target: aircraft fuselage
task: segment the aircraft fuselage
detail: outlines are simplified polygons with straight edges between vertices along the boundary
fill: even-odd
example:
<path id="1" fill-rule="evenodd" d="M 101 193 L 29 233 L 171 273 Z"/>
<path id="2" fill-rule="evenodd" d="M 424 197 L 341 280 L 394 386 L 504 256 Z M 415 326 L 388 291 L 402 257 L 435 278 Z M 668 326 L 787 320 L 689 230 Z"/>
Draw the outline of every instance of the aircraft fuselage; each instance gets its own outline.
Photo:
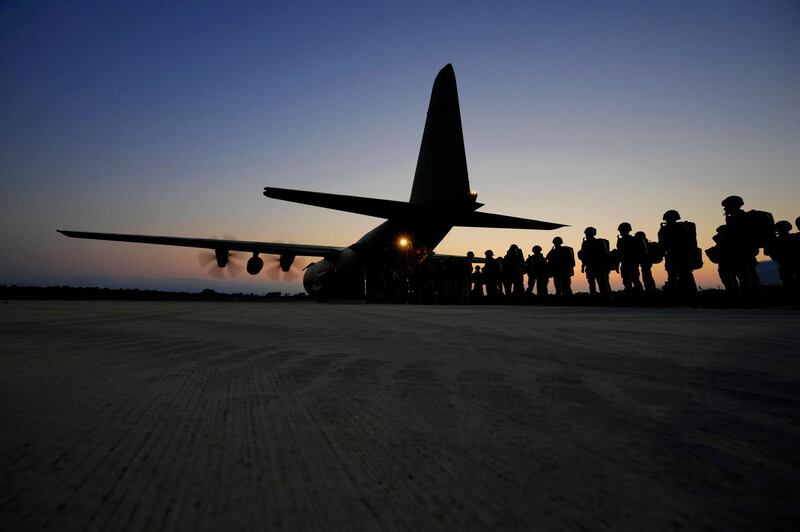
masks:
<path id="1" fill-rule="evenodd" d="M 427 258 L 453 227 L 452 225 L 434 220 L 421 218 L 417 220 L 388 220 L 368 232 L 355 243 L 334 256 L 328 257 L 309 266 L 305 271 L 303 279 L 304 289 L 311 295 L 319 299 L 340 298 L 361 298 L 370 288 L 369 284 L 377 282 L 376 275 L 380 275 L 388 271 L 400 271 L 417 266 Z"/>

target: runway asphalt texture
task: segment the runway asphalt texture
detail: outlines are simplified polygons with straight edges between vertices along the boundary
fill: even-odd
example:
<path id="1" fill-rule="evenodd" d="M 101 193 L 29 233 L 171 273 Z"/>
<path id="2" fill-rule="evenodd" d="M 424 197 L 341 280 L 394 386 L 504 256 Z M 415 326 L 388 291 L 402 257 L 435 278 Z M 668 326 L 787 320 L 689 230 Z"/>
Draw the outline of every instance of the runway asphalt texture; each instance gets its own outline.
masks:
<path id="1" fill-rule="evenodd" d="M 433 529 L 608 530 L 741 530 L 796 529 L 800 510 L 800 318 L 798 310 L 746 310 L 410 306 L 347 304 L 227 302 L 10 302 L 0 306 L 0 530 L 199 530 L 264 529 L 429 530 Z"/>

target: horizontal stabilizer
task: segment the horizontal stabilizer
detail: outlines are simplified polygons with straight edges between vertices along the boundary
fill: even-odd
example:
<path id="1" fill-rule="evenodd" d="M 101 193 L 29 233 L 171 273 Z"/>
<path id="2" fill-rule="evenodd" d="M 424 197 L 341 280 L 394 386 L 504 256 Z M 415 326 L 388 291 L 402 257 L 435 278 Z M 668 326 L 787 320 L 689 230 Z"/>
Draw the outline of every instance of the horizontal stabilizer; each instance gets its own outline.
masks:
<path id="1" fill-rule="evenodd" d="M 163 236 L 86 232 L 58 230 L 63 235 L 74 238 L 152 244 L 218 250 L 235 251 L 281 255 L 288 255 L 314 257 L 325 257 L 340 252 L 344 247 L 264 242 L 198 238 Z"/>
<path id="2" fill-rule="evenodd" d="M 430 254 L 426 260 L 435 260 L 439 259 L 452 260 L 463 260 L 473 264 L 476 263 L 481 264 L 485 263 L 485 258 L 481 257 L 474 257 L 470 259 L 464 255 L 460 255 L 440 254 L 435 252 Z"/>
<path id="3" fill-rule="evenodd" d="M 388 200 L 299 190 L 271 187 L 265 187 L 264 192 L 265 196 L 276 199 L 342 211 L 387 219 L 392 218 L 406 218 L 414 215 L 417 210 L 417 206 L 405 202 Z"/>
<path id="4" fill-rule="evenodd" d="M 455 226 L 470 227 L 500 228 L 519 229 L 548 230 L 558 229 L 567 225 L 555 223 L 522 218 L 510 216 L 473 211 L 458 218 L 454 223 Z"/>

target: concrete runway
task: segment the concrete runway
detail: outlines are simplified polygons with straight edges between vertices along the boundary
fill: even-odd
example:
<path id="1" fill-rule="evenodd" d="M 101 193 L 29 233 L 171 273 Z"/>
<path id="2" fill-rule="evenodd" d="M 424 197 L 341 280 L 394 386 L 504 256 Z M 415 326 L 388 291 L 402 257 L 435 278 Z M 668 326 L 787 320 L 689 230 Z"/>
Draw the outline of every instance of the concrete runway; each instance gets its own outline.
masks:
<path id="1" fill-rule="evenodd" d="M 343 305 L 302 303 L 65 302 L 11 302 L 0 307 L 0 530 L 135 529 L 433 529 L 736 530 L 796 529 L 800 499 L 800 312 L 773 310 L 626 309 Z"/>

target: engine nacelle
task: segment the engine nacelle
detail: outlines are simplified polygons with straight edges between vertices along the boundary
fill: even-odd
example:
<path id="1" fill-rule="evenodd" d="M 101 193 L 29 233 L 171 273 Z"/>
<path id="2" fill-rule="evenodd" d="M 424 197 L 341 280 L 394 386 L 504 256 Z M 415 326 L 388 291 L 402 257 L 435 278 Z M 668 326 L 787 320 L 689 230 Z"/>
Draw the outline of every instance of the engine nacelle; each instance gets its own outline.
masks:
<path id="1" fill-rule="evenodd" d="M 295 255 L 286 254 L 280 255 L 279 259 L 279 263 L 280 269 L 284 272 L 289 272 L 292 265 L 295 259 Z"/>
<path id="2" fill-rule="evenodd" d="M 310 264 L 305 270 L 303 278 L 303 284 L 304 288 L 308 294 L 316 298 L 321 299 L 327 297 L 326 294 L 330 292 L 334 282 L 333 277 L 334 277 L 335 265 L 332 261 L 326 259 L 324 260 Z"/>
<path id="3" fill-rule="evenodd" d="M 264 265 L 264 260 L 255 255 L 249 259 L 246 264 L 246 270 L 249 274 L 254 276 L 258 274 L 262 269 Z"/>

